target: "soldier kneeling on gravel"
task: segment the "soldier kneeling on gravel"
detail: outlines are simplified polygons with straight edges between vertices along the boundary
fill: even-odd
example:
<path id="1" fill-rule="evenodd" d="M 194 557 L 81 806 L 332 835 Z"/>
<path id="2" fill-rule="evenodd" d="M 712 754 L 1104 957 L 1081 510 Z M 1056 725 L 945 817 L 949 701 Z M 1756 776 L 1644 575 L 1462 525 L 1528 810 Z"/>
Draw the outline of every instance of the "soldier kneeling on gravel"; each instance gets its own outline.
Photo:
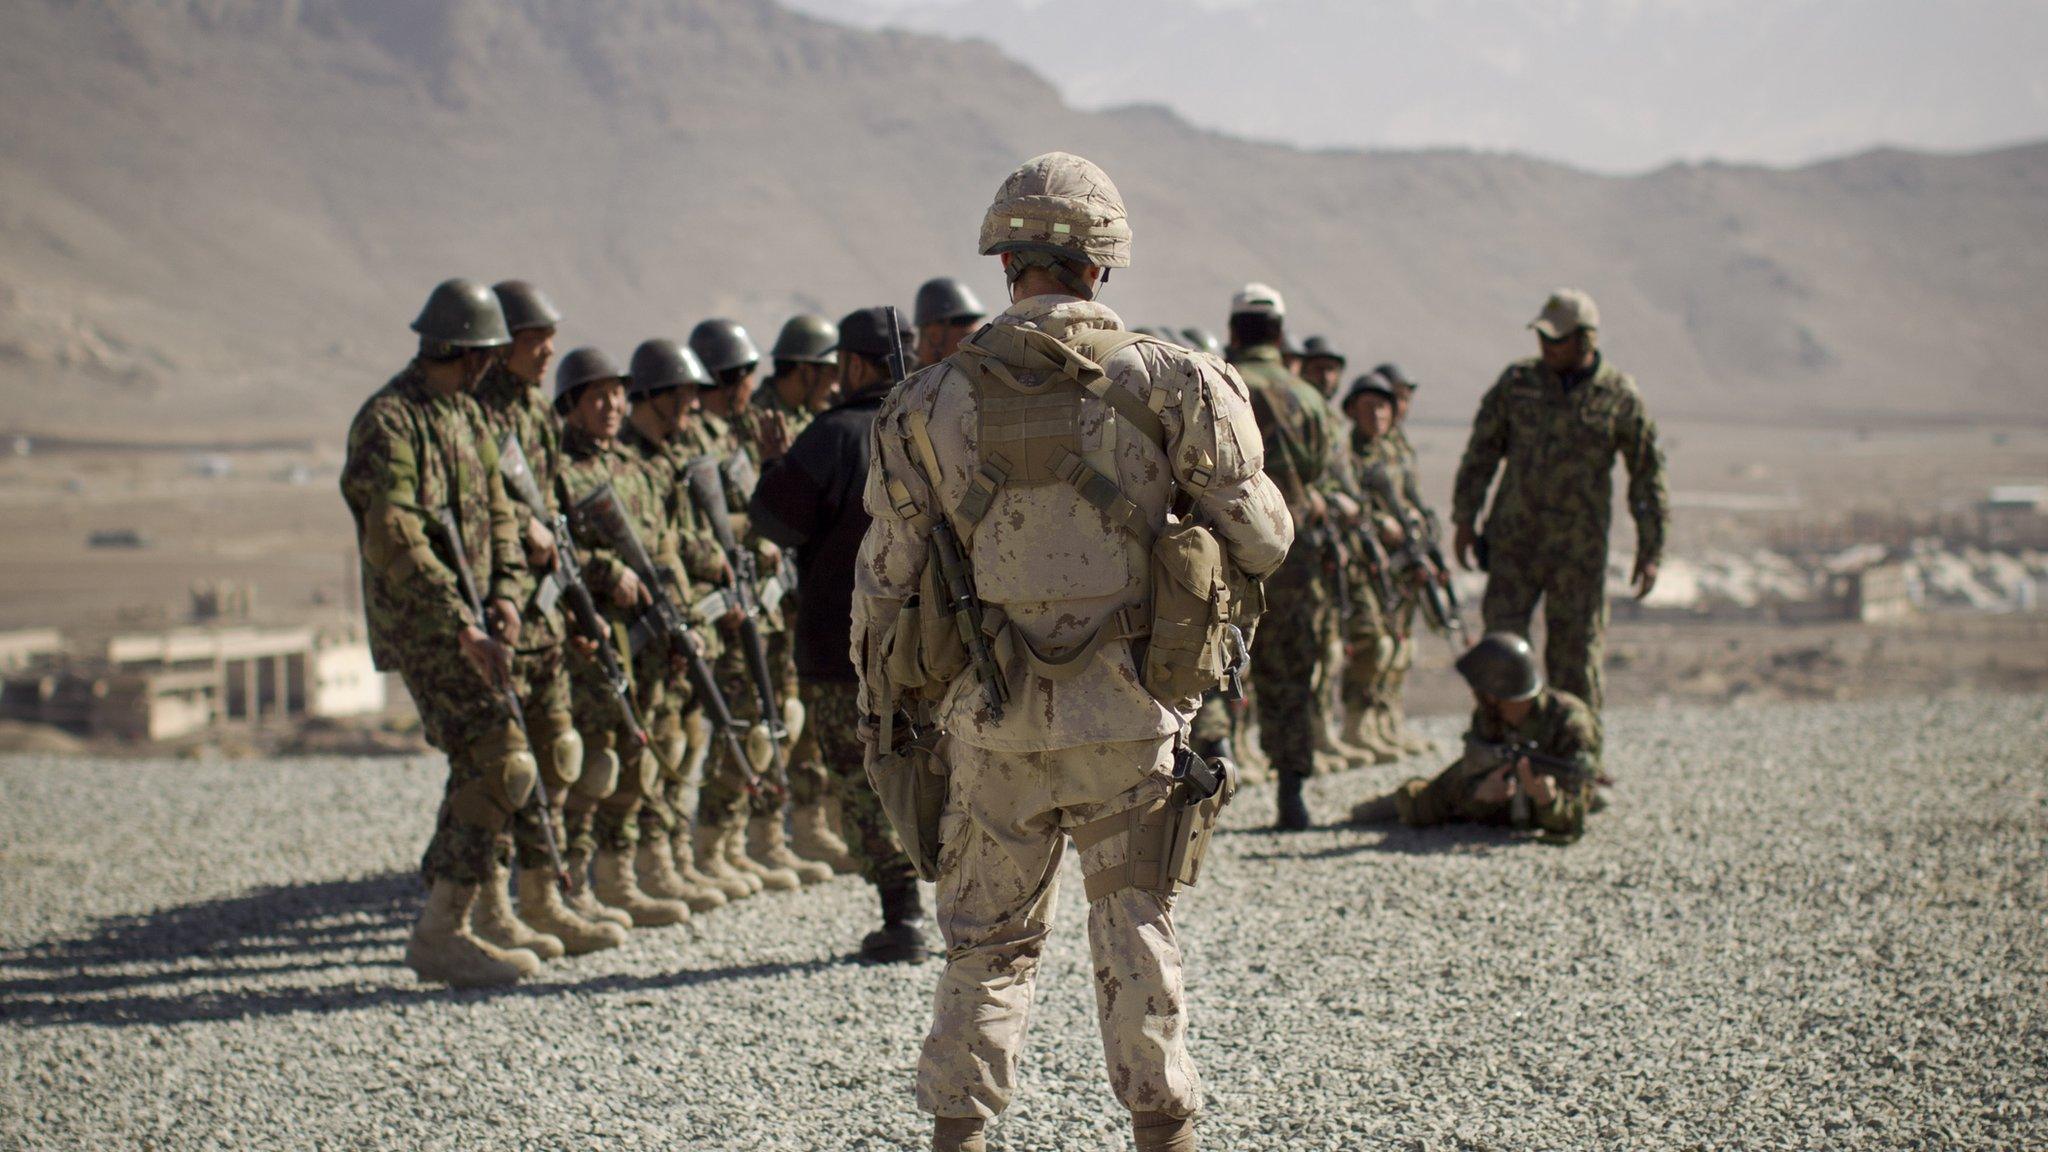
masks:
<path id="1" fill-rule="evenodd" d="M 1489 633 L 1455 664 L 1478 701 L 1465 740 L 1465 755 L 1432 780 L 1413 777 L 1392 793 L 1360 803 L 1350 813 L 1353 824 L 1383 824 L 1397 819 L 1411 828 L 1462 822 L 1541 830 L 1549 841 L 1570 842 L 1581 835 L 1600 770 L 1600 729 L 1594 714 L 1579 697 L 1547 687 L 1528 642 L 1514 633 Z"/>

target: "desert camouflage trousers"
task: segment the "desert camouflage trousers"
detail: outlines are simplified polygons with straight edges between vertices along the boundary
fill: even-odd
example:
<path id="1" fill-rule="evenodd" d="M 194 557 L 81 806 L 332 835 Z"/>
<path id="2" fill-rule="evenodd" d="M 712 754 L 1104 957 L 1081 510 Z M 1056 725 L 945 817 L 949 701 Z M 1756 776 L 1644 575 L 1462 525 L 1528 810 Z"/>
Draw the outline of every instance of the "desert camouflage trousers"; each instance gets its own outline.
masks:
<path id="1" fill-rule="evenodd" d="M 1602 706 L 1601 664 L 1608 610 L 1605 594 L 1605 548 L 1597 554 L 1546 554 L 1538 550 L 1492 553 L 1482 609 L 1486 632 L 1509 631 L 1528 638 L 1537 601 L 1542 600 L 1546 633 L 1544 660 L 1549 686 L 1580 696 L 1597 714 Z"/>
<path id="2" fill-rule="evenodd" d="M 864 878 L 879 887 L 907 885 L 915 880 L 915 870 L 887 819 L 878 796 L 865 771 L 865 746 L 859 738 L 858 685 L 854 682 L 804 682 L 799 688 L 807 713 L 806 734 L 814 734 L 823 764 L 830 777 L 830 793 L 839 803 L 846 843 Z M 807 801 L 792 789 L 795 803 L 820 802 L 823 796 Z"/>
<path id="3" fill-rule="evenodd" d="M 1270 599 L 1266 613 L 1260 618 L 1252 645 L 1251 664 L 1261 747 L 1275 772 L 1313 775 L 1316 725 L 1325 719 L 1318 696 L 1319 670 L 1328 658 L 1324 641 L 1330 607 L 1320 595 L 1306 591 Z"/>
<path id="4" fill-rule="evenodd" d="M 953 772 L 941 832 L 938 923 L 947 947 L 947 961 L 935 998 L 934 1020 L 918 1062 L 917 1097 L 921 1109 L 940 1117 L 993 1117 L 1011 1101 L 1041 958 L 1054 916 L 1068 829 L 1160 800 L 1170 789 L 1172 740 L 1158 739 L 1028 753 L 979 749 L 950 740 L 941 750 Z M 1187 1015 L 1171 897 L 1127 887 L 1089 905 L 1088 924 L 1100 1031 L 1111 1089 L 1126 1108 L 1185 1116 L 1200 1108 L 1199 1078 L 1187 1048 Z M 1084 877 L 1125 863 L 1128 836 L 1120 832 L 1080 854 Z"/>
<path id="5" fill-rule="evenodd" d="M 442 878 L 469 885 L 484 881 L 511 821 L 511 812 L 477 800 L 486 774 L 497 769 L 505 754 L 527 747 L 505 712 L 501 697 L 451 644 L 445 649 L 423 646 L 398 652 L 401 676 L 417 708 L 427 742 L 447 755 L 449 774 L 431 838 L 422 858 L 421 873 L 428 885 Z"/>

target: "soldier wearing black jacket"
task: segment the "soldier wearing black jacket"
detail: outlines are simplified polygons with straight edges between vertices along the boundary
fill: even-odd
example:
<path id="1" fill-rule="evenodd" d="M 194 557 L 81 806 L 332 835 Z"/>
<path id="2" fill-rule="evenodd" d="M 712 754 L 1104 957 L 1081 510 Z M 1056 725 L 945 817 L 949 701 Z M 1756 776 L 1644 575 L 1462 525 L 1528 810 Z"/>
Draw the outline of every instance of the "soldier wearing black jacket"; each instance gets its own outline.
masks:
<path id="1" fill-rule="evenodd" d="M 801 592 L 796 624 L 795 657 L 808 728 L 816 733 L 846 825 L 848 844 L 864 875 L 879 890 L 885 925 L 862 941 L 862 957 L 877 961 L 919 961 L 929 955 L 915 871 L 888 822 L 864 770 L 864 748 L 858 738 L 857 676 L 848 649 L 856 559 L 871 520 L 861 501 L 870 458 L 870 430 L 892 383 L 886 363 L 892 339 L 887 310 L 871 307 L 850 314 L 840 322 L 839 365 L 842 402 L 814 418 L 779 460 L 766 467 L 748 509 L 755 530 L 795 554 Z"/>

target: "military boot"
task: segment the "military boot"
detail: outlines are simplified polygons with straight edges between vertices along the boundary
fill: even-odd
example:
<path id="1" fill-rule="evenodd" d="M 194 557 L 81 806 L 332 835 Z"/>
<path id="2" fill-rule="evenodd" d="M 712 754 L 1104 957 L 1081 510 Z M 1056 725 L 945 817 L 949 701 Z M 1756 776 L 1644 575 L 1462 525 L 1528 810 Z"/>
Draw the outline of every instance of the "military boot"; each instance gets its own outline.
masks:
<path id="1" fill-rule="evenodd" d="M 468 927 L 469 914 L 478 894 L 477 885 L 442 879 L 435 881 L 406 947 L 405 962 L 422 981 L 441 982 L 453 987 L 503 986 L 539 972 L 542 963 L 534 953 L 523 950 L 502 950 L 476 937 Z"/>
<path id="2" fill-rule="evenodd" d="M 1346 742 L 1370 753 L 1375 764 L 1393 763 L 1402 757 L 1401 751 L 1384 742 L 1368 725 L 1371 709 L 1369 705 L 1361 704 L 1348 710 L 1344 724 L 1344 737 Z"/>
<path id="3" fill-rule="evenodd" d="M 692 836 L 686 827 L 678 827 L 669 840 L 668 845 L 676 870 L 685 887 L 685 894 L 681 897 L 694 913 L 708 912 L 725 906 L 729 901 L 726 895 L 711 878 L 697 871 Z"/>
<path id="4" fill-rule="evenodd" d="M 1368 726 L 1381 743 L 1397 752 L 1404 759 L 1408 754 L 1404 744 L 1394 729 L 1391 709 L 1383 701 L 1375 701 L 1370 707 L 1367 719 Z"/>
<path id="5" fill-rule="evenodd" d="M 1133 1127 L 1136 1149 L 1140 1152 L 1195 1152 L 1196 1147 L 1193 1117 L 1175 1117 L 1162 1113 L 1133 1113 Z"/>
<path id="6" fill-rule="evenodd" d="M 790 849 L 781 813 L 766 816 L 757 816 L 750 820 L 748 829 L 749 853 L 751 857 L 773 867 L 788 871 L 797 876 L 802 885 L 811 885 L 831 879 L 835 873 L 829 864 L 803 858 Z"/>
<path id="7" fill-rule="evenodd" d="M 836 874 L 853 874 L 860 870 L 859 863 L 853 856 L 848 845 L 832 827 L 825 806 L 821 803 L 793 806 L 790 815 L 790 846 L 797 856 L 824 864 Z"/>
<path id="8" fill-rule="evenodd" d="M 566 953 L 562 940 L 525 924 L 514 911 L 509 894 L 510 870 L 502 861 L 493 860 L 487 880 L 481 887 L 470 916 L 471 931 L 479 938 L 503 950 L 524 949 L 533 953 L 543 961 L 557 960 Z"/>
<path id="9" fill-rule="evenodd" d="M 1313 722 L 1315 737 L 1315 752 L 1324 757 L 1329 757 L 1337 764 L 1345 768 L 1361 768 L 1376 762 L 1371 752 L 1342 738 L 1331 730 L 1330 724 L 1322 719 Z"/>
<path id="10" fill-rule="evenodd" d="M 872 963 L 920 963 L 932 955 L 925 927 L 926 918 L 916 880 L 903 880 L 878 888 L 884 918 L 882 927 L 864 936 L 860 949 L 860 959 Z"/>
<path id="11" fill-rule="evenodd" d="M 1435 751 L 1436 743 L 1407 728 L 1404 711 L 1398 703 L 1389 703 L 1388 708 L 1388 722 L 1391 733 L 1401 749 L 1406 753 L 1412 755 L 1422 755 Z"/>
<path id="12" fill-rule="evenodd" d="M 741 874 L 726 861 L 723 850 L 724 828 L 699 825 L 693 833 L 693 847 L 697 872 L 704 876 L 730 901 L 743 899 L 759 891 L 758 885 L 751 876 Z"/>
<path id="13" fill-rule="evenodd" d="M 1303 787 L 1306 777 L 1299 773 L 1282 770 L 1278 776 L 1277 815 L 1274 829 L 1281 831 L 1298 831 L 1308 829 L 1312 824 L 1303 794 Z"/>
<path id="14" fill-rule="evenodd" d="M 748 831 L 746 823 L 726 828 L 723 843 L 726 861 L 738 872 L 757 880 L 764 891 L 794 891 L 802 888 L 802 882 L 795 872 L 769 864 L 748 854 Z"/>
<path id="15" fill-rule="evenodd" d="M 1370 826 L 1391 824 L 1400 822 L 1400 812 L 1397 793 L 1390 793 L 1362 801 L 1353 806 L 1349 814 L 1349 822 L 1358 825 Z"/>
<path id="16" fill-rule="evenodd" d="M 632 921 L 627 913 L 600 903 L 592 893 L 589 878 L 590 859 L 588 853 L 573 851 L 564 859 L 570 878 L 570 888 L 564 899 L 565 904 L 576 915 L 585 920 L 612 924 L 622 929 L 631 927 Z"/>
<path id="17" fill-rule="evenodd" d="M 667 836 L 661 833 L 650 834 L 645 829 L 635 849 L 634 868 L 638 885 L 643 892 L 656 899 L 686 903 L 687 886 L 675 867 Z"/>
<path id="18" fill-rule="evenodd" d="M 932 1145 L 933 1152 L 986 1152 L 985 1121 L 977 1117 L 963 1118 L 935 1117 Z"/>
<path id="19" fill-rule="evenodd" d="M 687 906 L 677 901 L 655 899 L 638 887 L 633 854 L 620 849 L 600 848 L 592 862 L 592 888 L 597 899 L 604 904 L 627 913 L 635 927 L 663 926 L 681 923 L 690 917 Z"/>
<path id="20" fill-rule="evenodd" d="M 548 869 L 521 869 L 517 876 L 519 918 L 531 927 L 559 939 L 568 955 L 580 955 L 618 947 L 627 940 L 627 929 L 608 920 L 590 920 L 576 914 L 562 899 L 559 888 Z"/>

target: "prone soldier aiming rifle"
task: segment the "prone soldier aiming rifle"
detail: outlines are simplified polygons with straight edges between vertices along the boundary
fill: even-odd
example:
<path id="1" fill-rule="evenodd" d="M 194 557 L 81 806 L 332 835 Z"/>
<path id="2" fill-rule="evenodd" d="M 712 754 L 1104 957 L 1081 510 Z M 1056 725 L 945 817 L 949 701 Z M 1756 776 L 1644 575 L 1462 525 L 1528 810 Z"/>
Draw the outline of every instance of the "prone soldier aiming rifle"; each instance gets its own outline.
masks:
<path id="1" fill-rule="evenodd" d="M 602 484 L 575 504 L 572 516 L 614 549 L 650 592 L 651 601 L 632 630 L 641 642 L 658 635 L 668 641 L 672 657 L 682 660 L 695 695 L 736 770 L 744 775 L 746 792 L 758 795 L 762 783 L 739 739 L 737 724 L 701 642 L 675 594 L 677 578 L 674 572 L 654 563 L 644 548 L 609 483 Z"/>
<path id="2" fill-rule="evenodd" d="M 566 599 L 572 619 L 583 636 L 594 644 L 602 675 L 623 716 L 630 734 L 637 746 L 645 746 L 649 740 L 633 703 L 631 686 L 611 643 L 611 631 L 597 608 L 583 576 L 567 516 L 559 512 L 550 515 L 520 444 L 509 435 L 500 450 L 500 470 L 512 495 L 528 507 L 534 516 L 550 526 L 556 543 L 557 560 L 540 594 L 545 598 Z"/>
<path id="3" fill-rule="evenodd" d="M 454 510 L 443 506 L 435 511 L 436 521 L 449 547 L 452 564 L 462 595 L 477 625 L 496 639 L 496 627 L 486 611 L 474 580 Z M 536 775 L 533 789 L 527 800 L 527 807 L 536 807 L 550 866 L 558 886 L 565 894 L 570 888 L 570 877 L 554 834 L 551 799 L 548 795 L 546 782 Z M 496 678 L 502 701 L 509 711 L 511 720 L 524 738 L 527 734 L 523 704 L 507 673 L 500 670 Z"/>

